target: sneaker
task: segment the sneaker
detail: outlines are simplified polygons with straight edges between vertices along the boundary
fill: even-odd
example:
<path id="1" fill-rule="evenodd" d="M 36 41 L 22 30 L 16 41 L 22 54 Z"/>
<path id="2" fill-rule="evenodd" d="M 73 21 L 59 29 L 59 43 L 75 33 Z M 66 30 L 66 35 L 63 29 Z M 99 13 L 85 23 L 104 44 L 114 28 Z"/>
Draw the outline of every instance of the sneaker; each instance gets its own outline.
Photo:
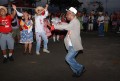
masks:
<path id="1" fill-rule="evenodd" d="M 10 56 L 9 59 L 10 61 L 14 61 L 14 60 L 13 56 Z"/>
<path id="2" fill-rule="evenodd" d="M 3 58 L 3 63 L 7 63 L 8 61 L 8 59 L 7 58 Z"/>
<path id="3" fill-rule="evenodd" d="M 48 53 L 50 53 L 50 51 L 46 49 L 43 49 L 43 52 Z"/>
<path id="4" fill-rule="evenodd" d="M 72 76 L 77 78 L 82 76 L 86 70 L 84 66 L 81 73 L 78 71 L 78 72 L 73 74 Z"/>
<path id="5" fill-rule="evenodd" d="M 36 55 L 40 55 L 40 53 L 38 52 L 36 52 Z"/>

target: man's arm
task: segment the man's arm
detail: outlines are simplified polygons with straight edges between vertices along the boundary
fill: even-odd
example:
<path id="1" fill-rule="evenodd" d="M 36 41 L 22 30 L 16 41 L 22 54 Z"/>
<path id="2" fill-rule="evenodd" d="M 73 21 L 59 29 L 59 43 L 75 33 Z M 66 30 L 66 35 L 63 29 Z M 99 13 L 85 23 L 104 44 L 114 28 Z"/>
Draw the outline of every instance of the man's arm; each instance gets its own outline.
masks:
<path id="1" fill-rule="evenodd" d="M 14 10 L 12 14 L 11 15 L 12 18 L 14 18 L 16 14 L 16 6 L 14 5 L 12 5 L 12 7 Z"/>
<path id="2" fill-rule="evenodd" d="M 48 15 L 48 4 L 46 4 L 45 10 L 44 8 L 45 13 L 44 17 L 46 18 Z"/>
<path id="3" fill-rule="evenodd" d="M 45 10 L 48 10 L 48 6 L 50 5 L 46 4 Z"/>

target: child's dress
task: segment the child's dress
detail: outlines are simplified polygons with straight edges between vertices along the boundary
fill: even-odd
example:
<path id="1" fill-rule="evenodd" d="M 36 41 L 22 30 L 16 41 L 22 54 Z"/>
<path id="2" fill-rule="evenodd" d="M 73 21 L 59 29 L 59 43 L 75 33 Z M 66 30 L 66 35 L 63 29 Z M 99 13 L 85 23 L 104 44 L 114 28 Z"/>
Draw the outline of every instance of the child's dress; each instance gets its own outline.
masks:
<path id="1" fill-rule="evenodd" d="M 29 20 L 26 24 L 24 20 L 21 20 L 20 23 L 21 24 L 25 23 L 23 27 L 25 28 L 21 31 L 21 34 L 20 43 L 32 43 L 33 41 L 33 34 L 32 30 L 33 24 L 32 20 Z"/>

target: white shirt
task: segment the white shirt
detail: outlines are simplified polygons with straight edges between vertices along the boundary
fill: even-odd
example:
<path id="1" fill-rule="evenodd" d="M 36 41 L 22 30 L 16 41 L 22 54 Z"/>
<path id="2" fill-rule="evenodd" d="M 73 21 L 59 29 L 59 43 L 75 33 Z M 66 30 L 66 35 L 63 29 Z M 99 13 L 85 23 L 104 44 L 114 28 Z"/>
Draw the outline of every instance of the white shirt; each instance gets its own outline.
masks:
<path id="1" fill-rule="evenodd" d="M 72 46 L 72 43 L 70 37 L 71 31 L 69 30 L 67 34 L 67 36 L 68 46 Z"/>
<path id="2" fill-rule="evenodd" d="M 35 32 L 41 33 L 39 32 L 45 32 L 44 29 L 44 17 L 45 19 L 48 15 L 48 11 L 45 11 L 45 15 L 38 15 L 40 16 L 35 15 Z"/>
<path id="3" fill-rule="evenodd" d="M 94 20 L 94 16 L 89 16 L 89 20 L 91 20 L 91 22 L 92 24 Z M 91 18 L 92 19 L 90 19 L 90 18 Z"/>
<path id="4" fill-rule="evenodd" d="M 99 16 L 98 19 L 98 21 L 101 21 L 98 23 L 104 23 L 104 16 Z"/>
<path id="5" fill-rule="evenodd" d="M 54 18 L 53 17 L 51 21 L 54 23 L 52 24 L 57 24 L 62 21 L 59 19 L 61 18 L 55 17 Z"/>
<path id="6" fill-rule="evenodd" d="M 70 46 L 72 46 L 72 43 L 69 35 L 67 37 L 69 47 Z"/>

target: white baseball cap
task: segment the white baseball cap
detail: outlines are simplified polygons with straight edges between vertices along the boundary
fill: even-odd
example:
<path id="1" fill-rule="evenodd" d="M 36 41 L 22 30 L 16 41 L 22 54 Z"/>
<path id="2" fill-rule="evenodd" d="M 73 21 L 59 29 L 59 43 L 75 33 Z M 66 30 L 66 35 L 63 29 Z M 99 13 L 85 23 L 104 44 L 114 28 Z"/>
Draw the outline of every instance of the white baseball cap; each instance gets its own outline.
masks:
<path id="1" fill-rule="evenodd" d="M 69 10 L 66 9 L 66 11 L 69 11 L 74 12 L 72 13 L 77 14 L 77 11 L 74 7 L 70 7 Z"/>

